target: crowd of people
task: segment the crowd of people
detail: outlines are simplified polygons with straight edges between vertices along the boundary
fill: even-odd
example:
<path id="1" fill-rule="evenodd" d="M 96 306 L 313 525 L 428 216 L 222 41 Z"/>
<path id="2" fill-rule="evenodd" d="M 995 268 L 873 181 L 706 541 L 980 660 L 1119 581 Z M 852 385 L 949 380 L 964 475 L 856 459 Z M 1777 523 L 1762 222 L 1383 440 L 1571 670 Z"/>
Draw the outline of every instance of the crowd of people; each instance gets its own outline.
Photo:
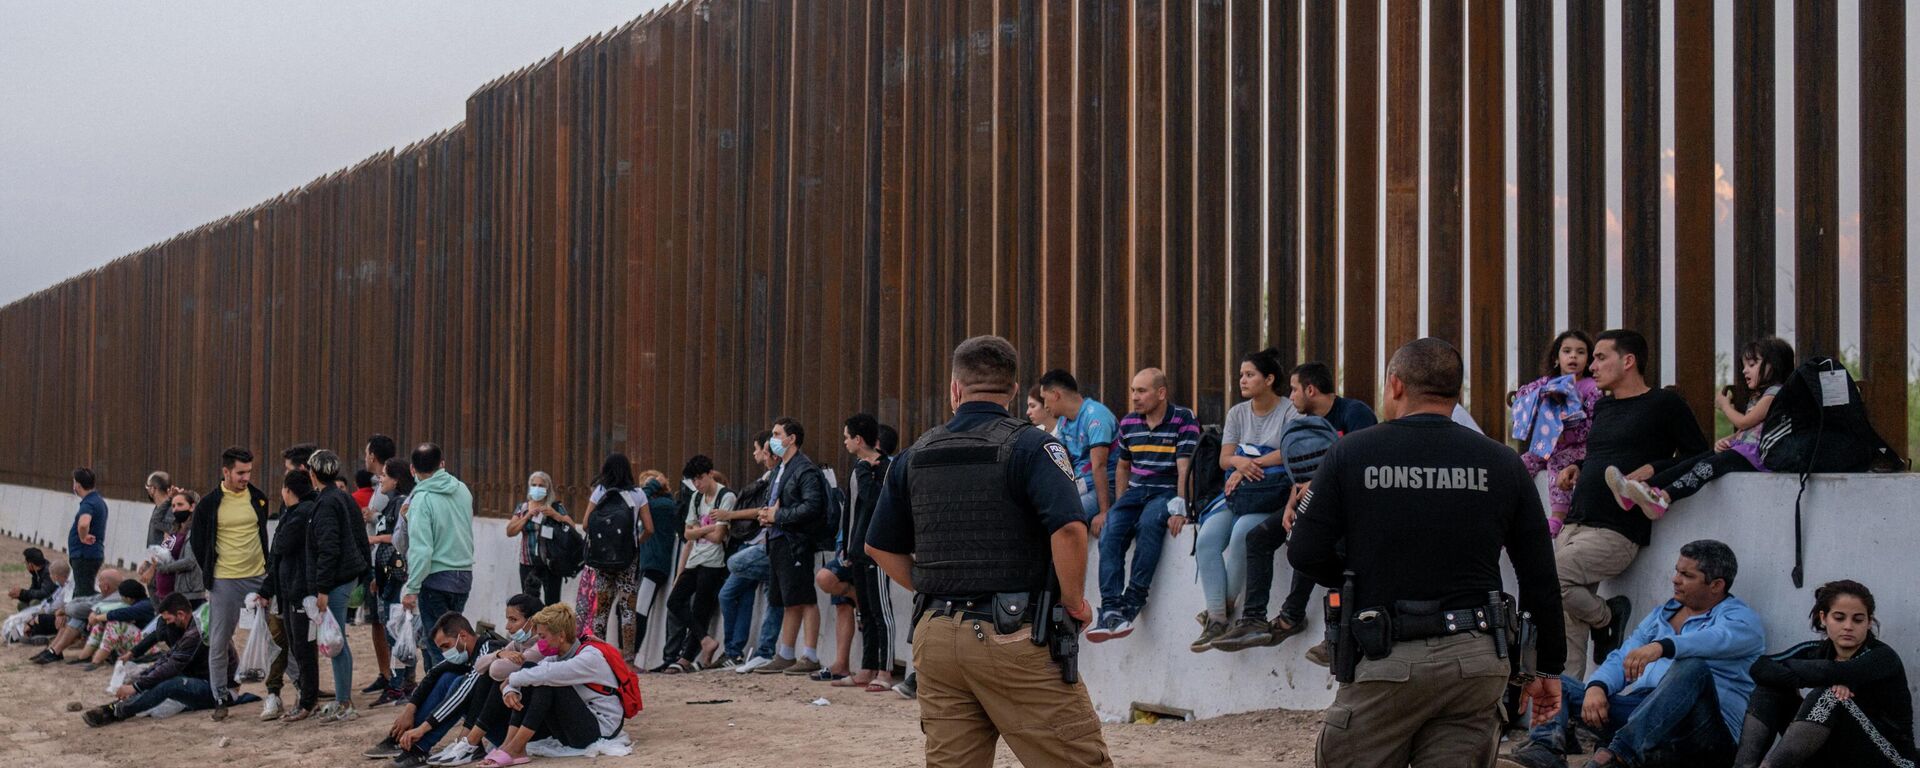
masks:
<path id="1" fill-rule="evenodd" d="M 586 498 L 569 507 L 547 471 L 533 471 L 505 529 L 517 542 L 520 591 L 506 603 L 504 635 L 465 616 L 474 576 L 473 497 L 432 442 L 401 458 L 391 437 L 372 435 L 352 473 L 335 452 L 304 443 L 284 450 L 277 509 L 255 481 L 255 455 L 237 446 L 220 456 L 220 482 L 201 496 L 153 472 L 147 558 L 133 574 L 105 566 L 106 507 L 87 468 L 72 473 L 79 502 L 63 562 L 27 549 L 30 583 L 15 590 L 18 635 L 44 647 L 33 661 L 97 666 L 144 662 L 109 703 L 83 713 L 88 725 L 202 709 L 219 721 L 244 701 L 233 638 L 243 615 L 256 615 L 277 649 L 266 673 L 261 720 L 347 722 L 362 716 L 354 694 L 397 710 L 387 736 L 365 754 L 401 765 L 518 765 L 542 739 L 576 751 L 615 737 L 640 705 L 633 672 L 781 674 L 877 693 L 917 694 L 910 661 L 894 658 L 893 585 L 868 551 L 867 534 L 900 447 L 897 432 L 864 412 L 843 421 L 838 434 L 853 470 L 842 480 L 808 454 L 806 427 L 783 417 L 750 441 L 760 475 L 736 489 L 705 454 L 686 459 L 676 483 L 616 452 L 606 456 Z M 1683 398 L 1648 384 L 1649 342 L 1635 331 L 1563 332 L 1547 351 L 1543 374 L 1512 396 L 1512 435 L 1528 472 L 1547 475 L 1547 517 L 1563 606 L 1566 637 L 1565 706 L 1505 760 L 1531 768 L 1559 765 L 1579 747 L 1576 726 L 1598 736 L 1593 765 L 1642 764 L 1663 755 L 1716 755 L 1740 765 L 1913 765 L 1912 714 L 1900 657 L 1875 634 L 1873 594 L 1850 580 L 1820 587 L 1810 619 L 1819 639 L 1769 655 L 1760 617 L 1731 592 L 1738 566 L 1730 547 L 1700 540 L 1679 550 L 1670 598 L 1637 615 L 1629 595 L 1600 596 L 1599 584 L 1625 572 L 1649 544 L 1653 524 L 1711 481 L 1730 472 L 1767 471 L 1759 431 L 1795 360 L 1787 344 L 1770 336 L 1743 347 L 1744 408 L 1722 392 L 1716 404 L 1735 431 L 1710 445 Z M 1072 476 L 1099 561 L 1097 609 L 1084 637 L 1095 644 L 1125 640 L 1144 619 L 1160 559 L 1188 528 L 1204 598 L 1192 651 L 1240 652 L 1278 645 L 1305 630 L 1316 582 L 1296 572 L 1278 609 L 1269 614 L 1277 552 L 1286 545 L 1321 458 L 1339 440 L 1378 421 L 1364 401 L 1338 395 L 1333 369 L 1317 361 L 1289 367 L 1269 348 L 1239 361 L 1238 401 L 1215 428 L 1169 398 L 1168 374 L 1150 367 L 1132 377 L 1124 416 L 1083 393 L 1070 371 L 1048 370 L 1027 390 L 1026 417 L 1056 439 L 1060 468 Z M 367 605 L 377 679 L 354 692 L 349 606 Z M 664 606 L 666 640 L 658 658 L 642 658 L 639 645 Z M 823 655 L 821 596 L 834 613 L 836 648 Z M 1305 650 L 1308 660 L 1329 663 L 1324 641 Z M 753 635 L 754 606 L 763 594 L 768 605 Z"/>

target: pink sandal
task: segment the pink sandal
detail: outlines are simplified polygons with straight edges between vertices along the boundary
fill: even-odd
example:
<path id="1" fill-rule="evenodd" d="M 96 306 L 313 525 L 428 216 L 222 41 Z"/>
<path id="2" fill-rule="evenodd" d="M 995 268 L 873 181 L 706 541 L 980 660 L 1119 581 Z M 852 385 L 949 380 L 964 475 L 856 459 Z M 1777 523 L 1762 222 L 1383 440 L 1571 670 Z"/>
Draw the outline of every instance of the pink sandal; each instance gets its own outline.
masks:
<path id="1" fill-rule="evenodd" d="M 530 758 L 524 756 L 516 758 L 499 749 L 495 749 L 487 754 L 480 764 L 480 768 L 505 768 L 509 766 L 516 766 L 530 763 Z"/>

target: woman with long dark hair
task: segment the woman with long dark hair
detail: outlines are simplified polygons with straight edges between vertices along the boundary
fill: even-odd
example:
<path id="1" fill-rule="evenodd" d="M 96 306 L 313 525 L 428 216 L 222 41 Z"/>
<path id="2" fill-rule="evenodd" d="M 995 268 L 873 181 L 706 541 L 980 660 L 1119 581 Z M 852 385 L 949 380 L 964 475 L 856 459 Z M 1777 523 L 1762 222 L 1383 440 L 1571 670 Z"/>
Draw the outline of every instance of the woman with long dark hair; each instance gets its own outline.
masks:
<path id="1" fill-rule="evenodd" d="M 1916 755 L 1913 740 L 1912 704 L 1902 661 L 1893 648 L 1875 636 L 1874 595 L 1861 583 L 1844 580 L 1827 583 L 1816 590 L 1810 625 L 1824 639 L 1805 642 L 1777 654 L 1760 657 L 1749 670 L 1757 686 L 1750 699 L 1735 764 L 1738 768 L 1795 768 L 1799 766 L 1915 766 Z"/>
<path id="2" fill-rule="evenodd" d="M 618 614 L 620 634 L 618 646 L 625 654 L 637 650 L 639 564 L 637 558 L 619 570 L 603 570 L 590 566 L 582 570 L 576 597 L 577 615 L 588 620 L 585 628 L 596 637 L 605 637 L 610 619 Z M 623 503 L 634 518 L 632 528 L 636 533 L 635 549 L 653 533 L 654 526 L 646 495 L 639 490 L 631 461 L 624 453 L 614 452 L 607 456 L 594 483 L 585 517 L 590 527 L 595 512 L 604 504 Z M 617 495 L 619 502 L 609 502 Z"/>
<path id="3" fill-rule="evenodd" d="M 1291 486 L 1280 449 L 1282 432 L 1299 414 L 1284 392 L 1288 375 L 1275 348 L 1246 354 L 1239 365 L 1239 391 L 1244 400 L 1229 409 L 1222 432 L 1219 466 L 1228 473 L 1224 494 L 1200 512 L 1202 521 L 1196 540 L 1195 557 L 1206 603 L 1202 634 L 1190 646 L 1196 652 L 1210 650 L 1212 642 L 1228 632 L 1232 602 L 1246 582 L 1246 537 L 1249 531 L 1283 508 Z"/>

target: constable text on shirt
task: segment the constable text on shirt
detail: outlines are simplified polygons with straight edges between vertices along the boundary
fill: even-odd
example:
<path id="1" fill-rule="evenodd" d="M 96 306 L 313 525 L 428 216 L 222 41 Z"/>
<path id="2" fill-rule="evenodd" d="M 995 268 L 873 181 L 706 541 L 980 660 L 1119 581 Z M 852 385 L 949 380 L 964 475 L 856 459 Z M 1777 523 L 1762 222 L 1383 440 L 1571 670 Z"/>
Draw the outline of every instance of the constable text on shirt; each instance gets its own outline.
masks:
<path id="1" fill-rule="evenodd" d="M 1368 489 L 1449 489 L 1487 492 L 1488 470 L 1484 468 L 1450 467 L 1369 466 L 1364 469 L 1363 476 L 1364 487 Z"/>

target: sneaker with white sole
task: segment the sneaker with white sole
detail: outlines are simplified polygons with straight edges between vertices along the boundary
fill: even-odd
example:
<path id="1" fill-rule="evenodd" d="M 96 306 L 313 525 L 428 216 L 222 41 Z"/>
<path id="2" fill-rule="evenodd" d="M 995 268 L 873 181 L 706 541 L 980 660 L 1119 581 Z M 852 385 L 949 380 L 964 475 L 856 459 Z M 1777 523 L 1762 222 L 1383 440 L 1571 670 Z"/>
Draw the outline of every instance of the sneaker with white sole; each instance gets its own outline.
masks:
<path id="1" fill-rule="evenodd" d="M 269 693 L 266 697 L 259 719 L 263 722 L 277 720 L 284 714 L 284 706 L 278 694 Z"/>
<path id="2" fill-rule="evenodd" d="M 1670 499 L 1663 490 L 1654 488 L 1644 481 L 1628 480 L 1624 484 L 1625 495 L 1634 504 L 1651 520 L 1656 521 L 1660 520 L 1668 510 Z"/>
<path id="3" fill-rule="evenodd" d="M 891 687 L 895 692 L 904 698 L 911 700 L 917 698 L 917 673 L 907 675 L 904 680 Z"/>
<path id="4" fill-rule="evenodd" d="M 1627 495 L 1626 485 L 1627 481 L 1624 474 L 1620 472 L 1619 467 L 1609 466 L 1604 473 L 1605 481 L 1618 506 L 1623 510 L 1631 510 L 1635 508 L 1635 501 Z"/>
<path id="5" fill-rule="evenodd" d="M 733 671 L 742 674 L 751 673 L 773 662 L 771 658 L 756 655 L 739 665 L 734 667 Z"/>
<path id="6" fill-rule="evenodd" d="M 1110 612 L 1101 614 L 1099 619 L 1093 626 L 1086 630 L 1086 641 L 1094 643 L 1101 643 L 1113 638 L 1115 629 L 1124 621 L 1118 612 Z"/>
<path id="7" fill-rule="evenodd" d="M 316 714 L 316 719 L 322 723 L 335 723 L 350 722 L 358 718 L 358 712 L 350 703 L 342 704 L 337 701 L 323 706 Z"/>
<path id="8" fill-rule="evenodd" d="M 428 758 L 427 764 L 434 766 L 463 766 L 480 760 L 484 755 L 484 750 L 481 746 L 468 743 L 463 738 L 454 742 Z"/>

